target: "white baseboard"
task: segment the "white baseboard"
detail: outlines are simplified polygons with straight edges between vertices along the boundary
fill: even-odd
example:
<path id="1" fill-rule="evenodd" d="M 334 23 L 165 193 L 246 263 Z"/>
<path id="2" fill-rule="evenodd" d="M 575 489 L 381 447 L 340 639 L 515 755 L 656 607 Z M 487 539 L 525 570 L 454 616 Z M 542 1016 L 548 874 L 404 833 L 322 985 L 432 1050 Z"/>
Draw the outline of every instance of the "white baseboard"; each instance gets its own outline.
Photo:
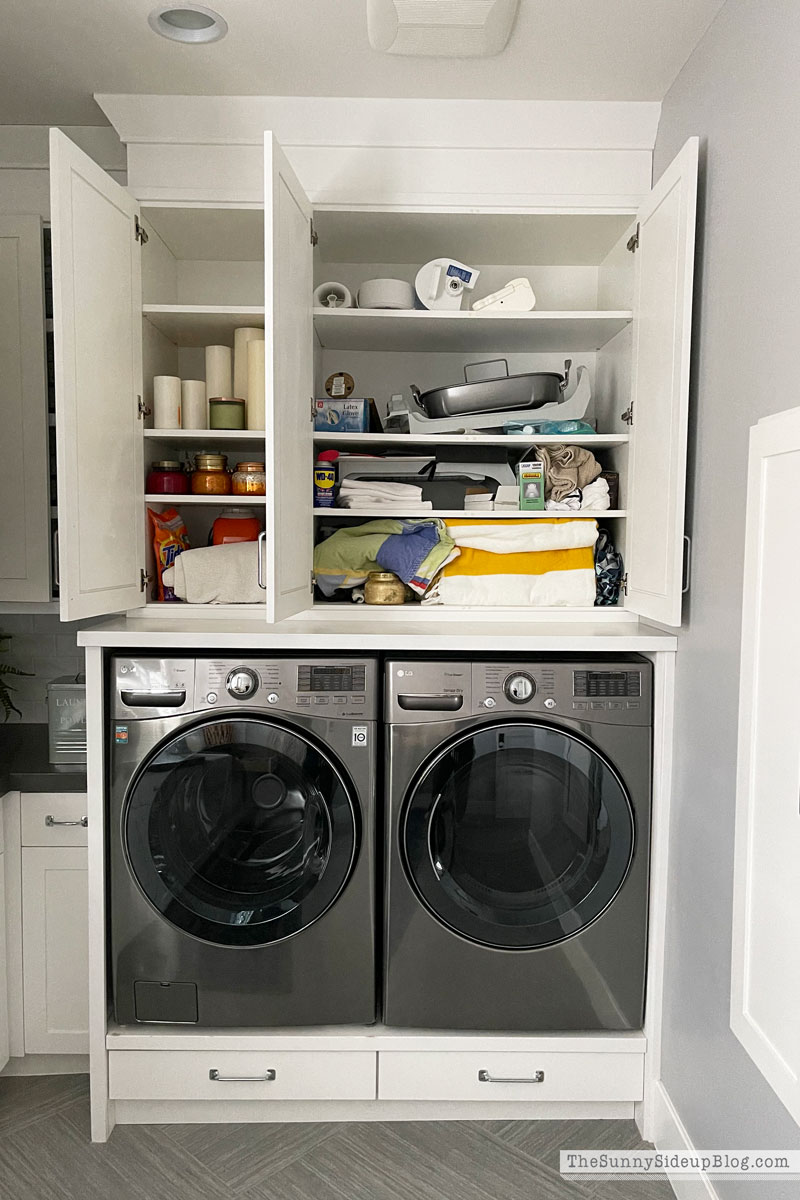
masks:
<path id="1" fill-rule="evenodd" d="M 653 1139 L 656 1149 L 661 1152 L 676 1151 L 695 1153 L 695 1147 L 662 1082 L 657 1082 L 652 1091 L 652 1112 L 650 1116 L 651 1126 L 654 1130 Z M 718 1192 L 704 1173 L 700 1176 L 680 1176 L 669 1179 L 677 1200 L 719 1200 Z"/>
<path id="2" fill-rule="evenodd" d="M 89 1074 L 89 1056 L 76 1054 L 36 1054 L 10 1058 L 5 1068 L 0 1073 L 3 1077 L 18 1076 L 76 1074 Z"/>

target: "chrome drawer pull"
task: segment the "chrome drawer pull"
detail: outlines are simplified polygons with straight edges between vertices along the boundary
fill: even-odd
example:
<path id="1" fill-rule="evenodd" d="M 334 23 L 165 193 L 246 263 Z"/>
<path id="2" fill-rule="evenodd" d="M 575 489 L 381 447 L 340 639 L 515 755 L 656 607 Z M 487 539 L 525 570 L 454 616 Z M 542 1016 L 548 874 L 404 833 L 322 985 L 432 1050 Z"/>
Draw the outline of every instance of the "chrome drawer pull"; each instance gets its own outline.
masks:
<path id="1" fill-rule="evenodd" d="M 276 1070 L 272 1069 L 268 1069 L 264 1074 L 255 1076 L 226 1076 L 220 1075 L 219 1071 L 212 1068 L 209 1072 L 209 1080 L 217 1082 L 268 1082 L 275 1081 L 276 1077 Z"/>
<path id="2" fill-rule="evenodd" d="M 505 1078 L 494 1077 L 486 1070 L 478 1070 L 478 1081 L 483 1082 L 502 1084 L 531 1084 L 544 1082 L 545 1076 L 544 1071 L 539 1070 L 534 1072 L 533 1077 Z"/>
<path id="3" fill-rule="evenodd" d="M 84 816 L 79 820 L 58 820 L 49 814 L 45 816 L 45 825 L 48 827 L 66 827 L 79 826 L 85 828 L 88 826 L 88 816 Z"/>

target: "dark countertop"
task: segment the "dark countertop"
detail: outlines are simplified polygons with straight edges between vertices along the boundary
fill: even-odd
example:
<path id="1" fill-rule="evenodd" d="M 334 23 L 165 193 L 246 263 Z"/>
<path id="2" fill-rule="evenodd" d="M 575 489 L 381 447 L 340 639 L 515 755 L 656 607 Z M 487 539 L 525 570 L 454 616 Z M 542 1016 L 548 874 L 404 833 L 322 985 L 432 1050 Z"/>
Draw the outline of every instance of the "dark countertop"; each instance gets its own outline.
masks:
<path id="1" fill-rule="evenodd" d="M 0 724 L 0 796 L 9 791 L 34 792 L 84 792 L 87 786 L 85 764 L 57 766 L 49 764 L 48 729 L 46 724 L 15 724 Z"/>

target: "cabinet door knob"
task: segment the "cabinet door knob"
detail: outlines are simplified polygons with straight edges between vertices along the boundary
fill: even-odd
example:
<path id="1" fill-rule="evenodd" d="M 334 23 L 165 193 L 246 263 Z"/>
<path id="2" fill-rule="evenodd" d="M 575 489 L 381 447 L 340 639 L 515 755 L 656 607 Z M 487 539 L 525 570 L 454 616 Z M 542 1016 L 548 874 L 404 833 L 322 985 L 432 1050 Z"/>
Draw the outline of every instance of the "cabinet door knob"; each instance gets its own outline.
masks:
<path id="1" fill-rule="evenodd" d="M 478 1070 L 478 1081 L 483 1082 L 501 1084 L 535 1084 L 544 1082 L 545 1076 L 544 1071 L 539 1070 L 535 1071 L 532 1077 L 503 1078 L 499 1077 L 493 1077 L 488 1070 Z"/>
<path id="2" fill-rule="evenodd" d="M 50 827 L 73 827 L 78 826 L 86 828 L 88 825 L 88 816 L 85 816 L 78 820 L 58 820 L 49 814 L 45 816 L 45 826 Z"/>

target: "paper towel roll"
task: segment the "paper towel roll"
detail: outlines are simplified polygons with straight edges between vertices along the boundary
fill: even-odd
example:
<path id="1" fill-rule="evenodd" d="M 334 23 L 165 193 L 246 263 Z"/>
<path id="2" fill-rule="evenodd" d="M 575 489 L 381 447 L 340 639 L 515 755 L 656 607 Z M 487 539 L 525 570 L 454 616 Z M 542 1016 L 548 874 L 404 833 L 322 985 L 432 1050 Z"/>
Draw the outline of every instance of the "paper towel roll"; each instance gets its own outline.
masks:
<path id="1" fill-rule="evenodd" d="M 354 304 L 351 292 L 341 283 L 330 281 L 322 284 L 314 290 L 314 306 L 329 308 L 353 308 Z"/>
<path id="2" fill-rule="evenodd" d="M 201 380 L 183 380 L 181 387 L 181 418 L 182 428 L 189 429 L 208 429 L 208 411 L 205 382 Z"/>
<path id="3" fill-rule="evenodd" d="M 248 361 L 247 344 L 251 341 L 264 340 L 264 330 L 259 328 L 243 327 L 234 330 L 233 389 L 233 396 L 247 400 L 248 370 Z"/>
<path id="4" fill-rule="evenodd" d="M 259 430 L 265 430 L 265 341 L 248 341 L 247 346 L 248 382 L 247 392 L 246 419 L 248 429 Z"/>
<path id="5" fill-rule="evenodd" d="M 219 345 L 205 346 L 206 388 L 206 398 L 223 397 L 229 397 L 233 396 L 232 387 L 232 353 L 230 347 Z"/>
<path id="6" fill-rule="evenodd" d="M 181 427 L 181 381 L 179 377 L 158 375 L 154 377 L 153 383 L 154 413 L 154 428 L 177 429 Z"/>

